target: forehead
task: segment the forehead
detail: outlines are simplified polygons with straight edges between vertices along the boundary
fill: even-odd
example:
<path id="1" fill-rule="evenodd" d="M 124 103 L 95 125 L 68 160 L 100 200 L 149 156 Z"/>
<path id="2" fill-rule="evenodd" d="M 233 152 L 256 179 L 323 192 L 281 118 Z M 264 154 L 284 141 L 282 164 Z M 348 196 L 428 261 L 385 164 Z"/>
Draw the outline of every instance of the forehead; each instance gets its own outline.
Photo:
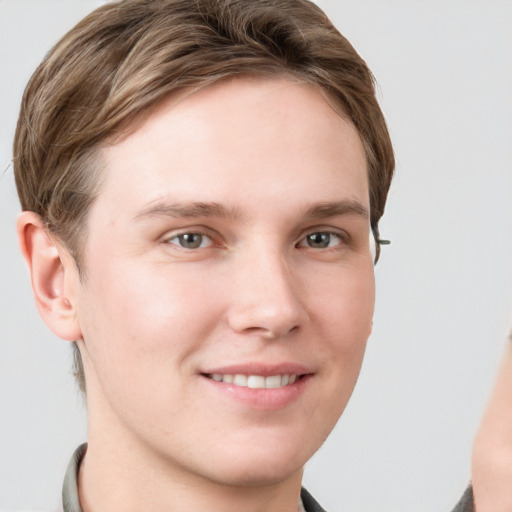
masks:
<path id="1" fill-rule="evenodd" d="M 345 193 L 368 199 L 366 159 L 360 138 L 352 123 L 336 112 L 323 94 L 313 86 L 286 79 L 237 78 L 222 81 L 193 93 L 169 98 L 154 109 L 121 141 L 101 149 L 101 154 L 106 170 L 104 190 L 99 193 L 114 202 L 125 194 L 131 197 L 133 204 L 155 200 L 168 192 L 185 200 L 217 200 L 219 195 L 232 193 L 260 194 L 265 201 L 279 200 L 286 188 L 288 195 L 305 190 L 323 189 L 325 195 L 343 193 L 339 186 L 341 178 L 344 182 Z M 237 182 L 246 184 L 246 190 L 236 189 Z"/>

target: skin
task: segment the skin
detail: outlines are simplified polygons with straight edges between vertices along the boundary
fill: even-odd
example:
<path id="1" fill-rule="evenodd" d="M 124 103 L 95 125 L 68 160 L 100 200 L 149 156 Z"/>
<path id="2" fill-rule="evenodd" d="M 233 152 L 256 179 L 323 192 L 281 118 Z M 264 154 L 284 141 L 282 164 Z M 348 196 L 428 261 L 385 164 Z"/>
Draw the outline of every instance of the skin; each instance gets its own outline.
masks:
<path id="1" fill-rule="evenodd" d="M 121 141 L 104 147 L 99 154 L 106 170 L 100 192 L 89 213 L 84 254 L 85 278 L 82 282 L 65 247 L 46 233 L 35 214 L 23 213 L 18 224 L 22 249 L 32 271 L 32 281 L 39 310 L 49 327 L 63 339 L 78 340 L 86 371 L 89 445 L 79 476 L 80 498 L 84 511 L 154 510 L 223 511 L 297 511 L 303 466 L 325 440 L 342 413 L 356 383 L 373 320 L 374 278 L 369 243 L 367 160 L 355 127 L 334 111 L 317 88 L 289 81 L 240 78 L 216 84 L 181 99 L 172 98 L 160 105 Z M 271 373 L 276 365 L 299 365 L 306 377 L 291 390 L 249 394 L 249 398 L 204 376 L 206 372 L 235 365 L 249 365 Z M 200 246 L 183 246 L 186 234 Z"/>
<path id="2" fill-rule="evenodd" d="M 507 512 L 512 510 L 512 493 L 511 489 L 512 475 L 512 409 L 510 405 L 512 401 L 512 333 L 511 333 L 491 396 L 476 436 L 473 450 L 472 471 L 472 483 L 475 502 L 478 512 Z"/>

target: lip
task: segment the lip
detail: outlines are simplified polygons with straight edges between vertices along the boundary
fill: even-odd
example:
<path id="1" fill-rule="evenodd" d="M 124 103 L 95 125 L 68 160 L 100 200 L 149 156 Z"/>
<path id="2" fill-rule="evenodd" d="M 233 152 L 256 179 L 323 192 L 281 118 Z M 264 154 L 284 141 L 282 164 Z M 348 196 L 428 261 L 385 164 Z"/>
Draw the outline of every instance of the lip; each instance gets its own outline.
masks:
<path id="1" fill-rule="evenodd" d="M 267 364 L 254 362 L 252 363 L 247 363 L 224 366 L 214 367 L 201 370 L 200 374 L 212 374 L 216 373 L 221 374 L 237 374 L 269 376 L 281 374 L 292 374 L 303 375 L 315 373 L 311 370 L 313 369 L 301 364 L 293 363 Z"/>
<path id="2" fill-rule="evenodd" d="M 250 363 L 248 364 L 239 364 L 209 368 L 199 374 L 209 393 L 213 393 L 215 397 L 219 397 L 229 403 L 246 408 L 267 411 L 274 411 L 291 406 L 296 402 L 309 386 L 314 372 L 304 365 L 293 363 L 274 364 L 270 365 L 258 363 Z M 229 383 L 215 381 L 207 376 L 215 373 L 224 374 L 237 374 L 269 376 L 283 374 L 294 374 L 300 376 L 294 383 L 278 388 L 263 388 L 255 389 L 236 385 Z"/>

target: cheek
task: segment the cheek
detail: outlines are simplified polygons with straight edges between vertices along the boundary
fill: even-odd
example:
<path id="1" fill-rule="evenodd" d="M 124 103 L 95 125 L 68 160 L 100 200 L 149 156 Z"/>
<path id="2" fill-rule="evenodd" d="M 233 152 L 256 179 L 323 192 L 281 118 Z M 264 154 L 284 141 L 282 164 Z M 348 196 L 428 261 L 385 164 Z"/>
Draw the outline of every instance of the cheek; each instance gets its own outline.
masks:
<path id="1" fill-rule="evenodd" d="M 216 295 L 208 290 L 208 280 L 198 286 L 197 281 L 191 287 L 191 280 L 182 272 L 172 272 L 166 267 L 148 269 L 116 262 L 116 267 L 105 266 L 88 278 L 82 302 L 84 337 L 91 360 L 102 375 L 115 375 L 118 370 L 124 374 L 154 372 L 161 368 L 168 368 L 171 361 L 184 360 L 197 348 L 197 344 L 212 330 L 218 307 L 213 299 Z"/>
<path id="2" fill-rule="evenodd" d="M 329 338 L 334 348 L 339 351 L 356 350 L 362 345 L 364 351 L 364 344 L 371 333 L 375 298 L 375 288 L 373 266 L 366 265 L 361 268 L 348 269 L 340 276 L 330 279 L 326 288 L 319 296 L 315 309 L 320 319 L 318 323 L 329 331 Z"/>
<path id="3" fill-rule="evenodd" d="M 330 404 L 333 419 L 337 420 L 337 415 L 341 414 L 349 399 L 358 378 L 364 355 L 368 338 L 371 333 L 374 307 L 375 290 L 374 286 L 373 267 L 360 272 L 351 272 L 331 286 L 327 295 L 328 300 L 324 300 L 319 306 L 319 314 L 323 318 L 318 324 L 322 330 L 323 347 L 326 352 L 325 360 L 330 362 L 325 370 L 328 377 L 329 388 L 324 397 Z"/>

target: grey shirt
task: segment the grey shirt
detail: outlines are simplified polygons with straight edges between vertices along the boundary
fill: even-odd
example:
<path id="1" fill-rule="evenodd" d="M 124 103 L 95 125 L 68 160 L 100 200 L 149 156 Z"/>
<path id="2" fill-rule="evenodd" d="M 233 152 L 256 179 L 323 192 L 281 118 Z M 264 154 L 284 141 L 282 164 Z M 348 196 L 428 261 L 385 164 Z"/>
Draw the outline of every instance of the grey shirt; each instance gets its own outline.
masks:
<path id="1" fill-rule="evenodd" d="M 454 512 L 475 512 L 473 494 L 471 485 L 470 485 L 465 492 L 461 499 L 453 511 Z"/>
<path id="2" fill-rule="evenodd" d="M 81 462 L 85 454 L 87 448 L 87 444 L 81 444 L 74 453 L 69 463 L 64 480 L 62 493 L 63 507 L 63 512 L 82 512 L 78 495 L 78 474 Z M 305 489 L 301 489 L 301 499 L 299 505 L 298 512 L 326 512 L 313 498 Z"/>

